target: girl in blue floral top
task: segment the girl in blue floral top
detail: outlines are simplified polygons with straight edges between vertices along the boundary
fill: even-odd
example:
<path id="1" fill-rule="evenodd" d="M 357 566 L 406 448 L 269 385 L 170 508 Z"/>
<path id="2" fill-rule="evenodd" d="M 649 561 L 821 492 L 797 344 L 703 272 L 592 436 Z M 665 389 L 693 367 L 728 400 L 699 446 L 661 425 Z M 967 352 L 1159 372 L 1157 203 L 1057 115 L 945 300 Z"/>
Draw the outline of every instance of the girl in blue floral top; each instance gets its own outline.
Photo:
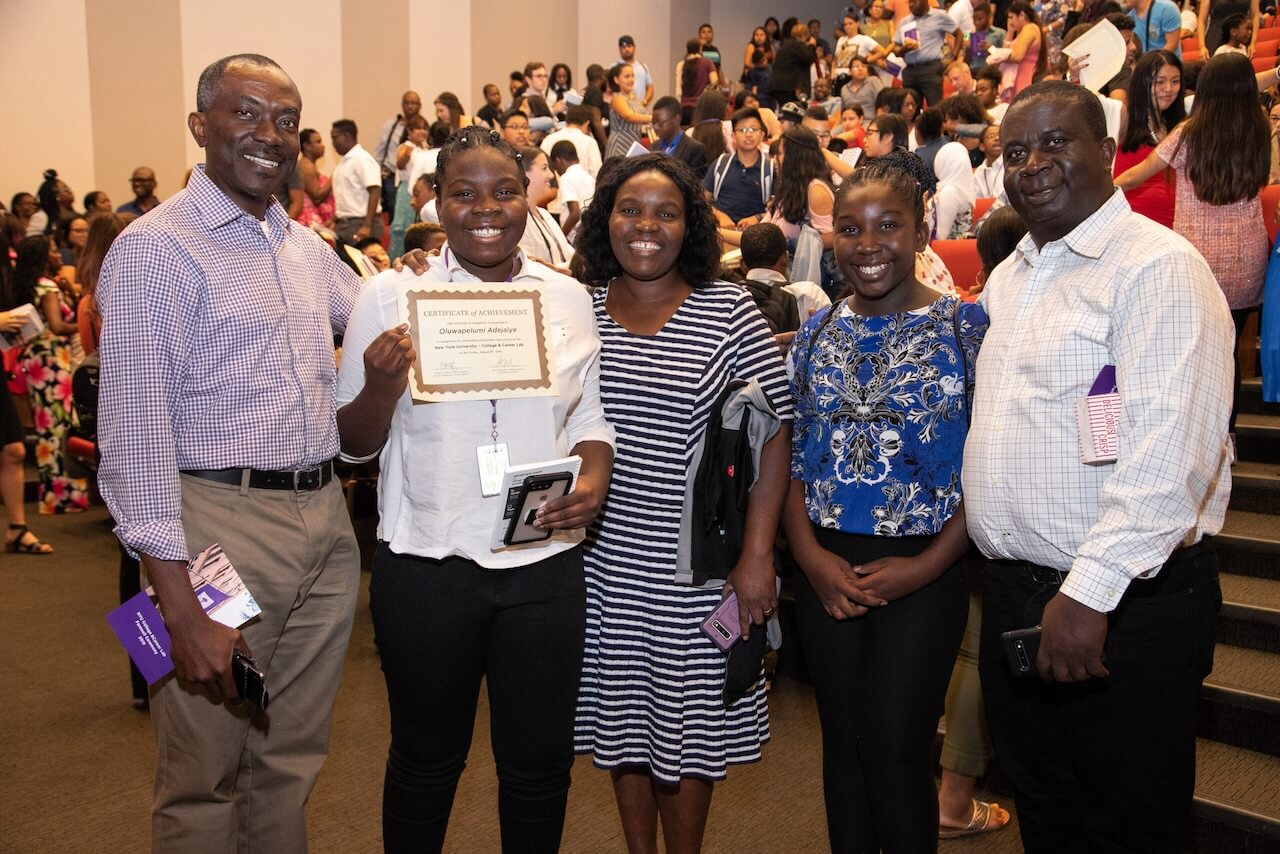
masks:
<path id="1" fill-rule="evenodd" d="M 928 243 L 918 158 L 904 152 L 874 160 L 842 186 L 835 204 L 835 256 L 851 295 L 813 317 L 797 335 L 790 352 L 796 408 L 791 487 L 784 516 L 788 538 L 801 572 L 796 579 L 796 613 L 805 660 L 813 678 L 823 734 L 824 789 L 832 851 L 934 851 L 937 843 L 938 803 L 932 775 L 934 735 L 967 615 L 968 591 L 964 559 L 969 547 L 961 501 L 960 476 L 976 354 L 987 322 L 982 309 L 929 289 L 915 278 L 915 253 Z"/>

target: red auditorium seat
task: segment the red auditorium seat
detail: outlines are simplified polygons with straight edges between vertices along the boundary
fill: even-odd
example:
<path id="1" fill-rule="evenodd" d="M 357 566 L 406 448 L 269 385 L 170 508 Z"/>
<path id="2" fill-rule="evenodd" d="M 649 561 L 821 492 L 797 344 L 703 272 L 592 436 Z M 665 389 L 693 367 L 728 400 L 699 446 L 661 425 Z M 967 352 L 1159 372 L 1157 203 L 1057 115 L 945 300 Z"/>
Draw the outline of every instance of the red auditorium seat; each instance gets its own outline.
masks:
<path id="1" fill-rule="evenodd" d="M 972 221 L 975 223 L 979 222 L 984 215 L 989 211 L 995 200 L 993 197 L 980 197 L 975 200 L 972 216 Z"/>
<path id="2" fill-rule="evenodd" d="M 953 240 L 933 240 L 930 245 L 943 261 L 951 274 L 958 292 L 967 298 L 970 288 L 977 282 L 977 276 L 981 269 L 981 263 L 974 239 L 955 239 Z"/>
<path id="3" fill-rule="evenodd" d="M 1255 72 L 1262 72 L 1276 68 L 1277 63 L 1276 55 L 1265 57 L 1256 57 L 1251 60 Z"/>

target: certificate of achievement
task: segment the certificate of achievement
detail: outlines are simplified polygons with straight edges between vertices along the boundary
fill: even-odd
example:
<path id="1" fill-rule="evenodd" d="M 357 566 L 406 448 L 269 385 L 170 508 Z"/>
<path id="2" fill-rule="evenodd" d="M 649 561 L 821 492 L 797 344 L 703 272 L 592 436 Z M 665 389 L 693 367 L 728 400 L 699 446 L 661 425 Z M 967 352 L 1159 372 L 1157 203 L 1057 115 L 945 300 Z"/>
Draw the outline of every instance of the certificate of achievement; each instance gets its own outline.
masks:
<path id="1" fill-rule="evenodd" d="M 542 291 L 524 285 L 488 284 L 471 290 L 452 289 L 449 285 L 435 288 L 416 282 L 404 288 L 397 307 L 400 320 L 409 324 L 409 332 L 417 355 L 409 382 L 413 400 L 423 402 L 549 396 L 557 394 L 556 377 Z"/>

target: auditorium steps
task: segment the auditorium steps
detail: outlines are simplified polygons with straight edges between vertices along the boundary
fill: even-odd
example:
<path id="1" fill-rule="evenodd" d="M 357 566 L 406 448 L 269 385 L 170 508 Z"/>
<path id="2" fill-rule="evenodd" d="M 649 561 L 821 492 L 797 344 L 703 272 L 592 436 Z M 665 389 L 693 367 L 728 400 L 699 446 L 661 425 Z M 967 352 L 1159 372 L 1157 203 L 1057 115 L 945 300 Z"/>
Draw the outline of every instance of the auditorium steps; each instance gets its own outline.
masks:
<path id="1" fill-rule="evenodd" d="M 1200 693 L 1196 797 L 1193 805 L 1195 852 L 1280 852 L 1280 405 L 1263 403 L 1259 379 L 1243 383 L 1236 432 L 1238 461 L 1233 468 L 1232 493 L 1224 528 L 1216 540 L 1220 561 L 1223 604 L 1219 614 L 1214 666 Z"/>

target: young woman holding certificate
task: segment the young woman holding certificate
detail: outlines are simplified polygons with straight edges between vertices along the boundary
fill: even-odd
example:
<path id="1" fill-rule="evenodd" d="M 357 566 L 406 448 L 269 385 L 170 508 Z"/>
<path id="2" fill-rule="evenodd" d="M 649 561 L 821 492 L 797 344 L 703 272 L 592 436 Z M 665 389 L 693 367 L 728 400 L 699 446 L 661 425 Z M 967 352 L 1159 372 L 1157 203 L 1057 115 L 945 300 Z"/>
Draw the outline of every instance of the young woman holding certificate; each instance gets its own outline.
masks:
<path id="1" fill-rule="evenodd" d="M 370 591 L 375 633 L 388 688 L 392 738 L 384 785 L 383 832 L 387 852 L 442 850 L 456 786 L 469 750 L 480 682 L 486 680 L 499 785 L 499 811 L 503 849 L 553 853 L 559 846 L 573 758 L 573 718 L 585 632 L 585 592 L 581 548 L 584 528 L 598 515 L 608 486 L 614 433 L 605 420 L 599 398 L 599 351 L 590 295 L 575 281 L 527 259 L 517 248 L 529 215 L 519 154 L 488 129 L 469 127 L 454 133 L 440 152 L 436 175 L 437 206 L 448 242 L 423 275 L 386 272 L 365 286 L 347 329 L 338 389 L 338 421 L 344 455 L 354 459 L 381 458 L 379 539 Z M 410 365 L 418 358 L 397 304 L 407 286 L 438 290 L 441 283 L 464 295 L 510 284 L 538 294 L 550 333 L 544 344 L 556 382 L 552 395 L 415 404 L 408 388 Z M 505 496 L 496 495 L 504 467 L 553 460 L 573 453 L 581 458 L 581 470 L 571 493 L 543 504 L 533 525 L 552 532 L 549 539 L 519 547 L 492 548 L 492 531 Z M 438 330 L 434 322 L 419 340 L 425 350 Z"/>

